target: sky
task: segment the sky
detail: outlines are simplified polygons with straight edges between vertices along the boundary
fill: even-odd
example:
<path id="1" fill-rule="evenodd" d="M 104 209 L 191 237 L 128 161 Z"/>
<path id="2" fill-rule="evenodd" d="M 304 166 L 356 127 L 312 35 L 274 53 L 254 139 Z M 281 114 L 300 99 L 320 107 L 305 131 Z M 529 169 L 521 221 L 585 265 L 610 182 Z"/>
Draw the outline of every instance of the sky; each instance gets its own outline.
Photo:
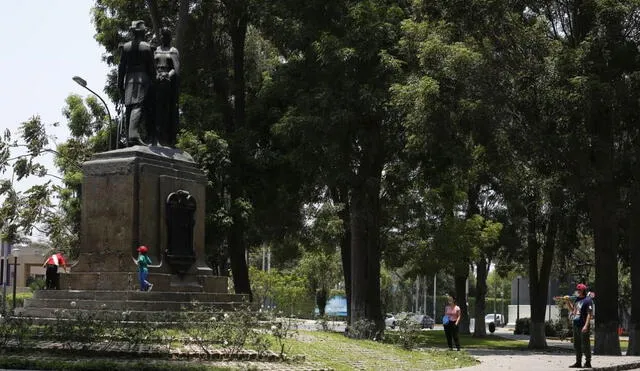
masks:
<path id="1" fill-rule="evenodd" d="M 2 76 L 2 86 L 0 90 L 1 134 L 8 128 L 12 133 L 12 138 L 17 138 L 19 124 L 38 114 L 47 128 L 47 132 L 56 138 L 50 140 L 50 146 L 55 149 L 55 143 L 63 143 L 68 136 L 66 120 L 62 114 L 65 99 L 70 94 L 78 94 L 84 97 L 91 94 L 72 80 L 75 75 L 82 77 L 87 81 L 87 86 L 107 100 L 107 96 L 104 90 L 108 68 L 101 58 L 106 50 L 93 39 L 96 33 L 90 13 L 94 0 L 20 0 L 18 1 L 3 1 L 0 17 L 0 30 L 3 40 L 1 49 L 4 55 L 0 60 L 0 72 Z M 23 180 L 15 185 L 17 189 L 23 191 L 32 185 L 40 183 L 42 179 L 35 178 Z M 51 156 L 44 156 L 40 162 L 50 170 L 54 169 Z M 4 174 L 0 174 L 0 178 L 11 178 L 10 170 Z M 111 102 L 107 101 L 112 114 L 116 111 Z M 55 128 L 51 124 L 60 122 L 59 127 Z M 12 151 L 12 157 L 20 153 Z"/>

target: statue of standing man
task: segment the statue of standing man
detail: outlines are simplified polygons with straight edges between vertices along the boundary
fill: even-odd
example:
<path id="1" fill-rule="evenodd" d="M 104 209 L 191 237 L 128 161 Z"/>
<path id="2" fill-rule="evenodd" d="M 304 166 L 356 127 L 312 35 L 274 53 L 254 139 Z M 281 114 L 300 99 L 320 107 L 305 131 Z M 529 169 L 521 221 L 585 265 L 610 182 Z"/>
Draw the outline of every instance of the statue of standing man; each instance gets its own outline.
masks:
<path id="1" fill-rule="evenodd" d="M 171 31 L 167 28 L 163 28 L 161 32 L 161 42 L 154 53 L 156 69 L 156 81 L 155 92 L 156 100 L 155 109 L 156 131 L 158 135 L 158 139 L 161 144 L 174 147 L 176 139 L 178 122 L 179 74 L 179 55 L 178 50 L 170 45 L 171 41 Z"/>
<path id="2" fill-rule="evenodd" d="M 153 122 L 153 112 L 154 100 L 151 93 L 156 72 L 154 65 L 154 55 L 149 43 L 144 40 L 146 29 L 143 21 L 133 21 L 130 30 L 133 36 L 133 40 L 125 43 L 123 47 L 118 70 L 118 85 L 125 108 L 124 132 L 127 136 L 127 142 L 129 146 L 146 144 L 143 139 L 152 142 L 156 140 L 155 126 Z"/>

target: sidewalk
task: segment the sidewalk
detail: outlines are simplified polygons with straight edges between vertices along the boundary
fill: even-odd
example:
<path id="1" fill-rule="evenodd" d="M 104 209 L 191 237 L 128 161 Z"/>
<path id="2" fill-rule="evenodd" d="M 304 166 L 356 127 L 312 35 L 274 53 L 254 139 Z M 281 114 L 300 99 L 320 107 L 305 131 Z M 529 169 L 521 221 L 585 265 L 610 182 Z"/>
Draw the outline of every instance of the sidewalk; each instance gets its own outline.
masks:
<path id="1" fill-rule="evenodd" d="M 569 370 L 568 366 L 575 362 L 575 357 L 572 351 L 573 345 L 570 341 L 546 340 L 551 349 L 545 351 L 476 349 L 468 349 L 467 352 L 478 359 L 479 365 L 466 368 L 463 370 L 476 371 L 513 370 L 542 371 Z M 594 370 L 623 370 L 640 369 L 640 356 L 604 356 L 592 355 L 592 365 Z M 515 335 L 511 332 L 503 331 L 496 331 L 495 335 L 514 340 L 519 340 L 525 343 L 529 340 L 529 335 Z"/>
<path id="2" fill-rule="evenodd" d="M 467 352 L 479 360 L 479 365 L 466 368 L 464 370 L 475 371 L 510 370 L 545 371 L 560 370 L 569 370 L 568 366 L 575 362 L 575 355 L 563 351 L 559 352 L 548 351 L 544 352 L 536 351 L 485 350 L 477 349 L 472 349 Z M 640 357 L 614 356 L 600 356 L 594 355 L 592 359 L 592 365 L 595 370 L 628 370 L 640 368 Z"/>

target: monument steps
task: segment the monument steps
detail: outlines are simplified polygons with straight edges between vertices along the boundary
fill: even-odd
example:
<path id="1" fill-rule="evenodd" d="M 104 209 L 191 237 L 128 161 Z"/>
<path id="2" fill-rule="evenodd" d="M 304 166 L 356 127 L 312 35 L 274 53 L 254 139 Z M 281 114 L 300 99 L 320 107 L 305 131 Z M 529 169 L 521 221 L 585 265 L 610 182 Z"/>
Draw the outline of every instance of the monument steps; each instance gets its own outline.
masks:
<path id="1" fill-rule="evenodd" d="M 193 313 L 213 311 L 230 311 L 248 305 L 248 296 L 223 293 L 165 292 L 113 291 L 57 290 L 41 290 L 35 292 L 33 298 L 25 299 L 24 306 L 19 312 L 23 316 L 42 319 L 69 318 L 77 318 L 77 316 L 93 316 L 99 319 L 121 319 L 125 314 L 127 320 L 138 321 L 153 320 L 157 321 L 170 320 L 178 316 Z"/>
<path id="2" fill-rule="evenodd" d="M 122 291 L 118 290 L 38 290 L 34 292 L 33 299 L 55 299 L 110 300 L 165 300 L 184 301 L 189 302 L 193 301 L 204 302 L 217 302 L 240 301 L 245 300 L 247 296 L 243 295 L 224 293 L 186 292 L 172 292 L 154 291 L 146 292 L 130 290 L 126 290 Z"/>
<path id="3" fill-rule="evenodd" d="M 16 313 L 23 317 L 29 317 L 38 323 L 46 323 L 60 319 L 103 320 L 116 320 L 136 322 L 175 322 L 180 320 L 191 319 L 203 314 L 203 312 L 191 312 L 185 311 L 181 312 L 169 311 L 144 311 L 122 310 L 100 310 L 78 309 L 42 308 L 26 308 Z"/>
<path id="4" fill-rule="evenodd" d="M 56 299 L 25 299 L 25 308 L 51 308 L 74 309 L 101 310 L 120 310 L 151 311 L 174 311 L 189 310 L 195 308 L 192 302 L 166 301 L 150 301 L 136 300 L 138 301 L 128 300 L 124 301 L 120 300 L 92 300 Z M 241 304 L 241 302 L 206 302 L 208 303 L 199 303 L 209 308 L 213 307 L 217 309 L 230 310 L 236 305 Z"/>

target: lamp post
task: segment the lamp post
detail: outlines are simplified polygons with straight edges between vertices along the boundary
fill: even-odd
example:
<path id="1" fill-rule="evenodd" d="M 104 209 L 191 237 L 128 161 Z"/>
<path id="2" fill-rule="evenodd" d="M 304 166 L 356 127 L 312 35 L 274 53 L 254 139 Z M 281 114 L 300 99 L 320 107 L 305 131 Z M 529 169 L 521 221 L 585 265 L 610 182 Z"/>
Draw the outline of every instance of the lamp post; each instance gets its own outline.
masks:
<path id="1" fill-rule="evenodd" d="M 495 281 L 494 286 L 494 319 L 493 317 L 494 323 L 498 324 L 497 323 L 497 311 L 496 306 L 497 308 L 498 289 L 498 279 L 496 272 L 494 272 Z M 504 314 L 502 314 L 502 319 L 504 319 Z"/>
<path id="2" fill-rule="evenodd" d="M 505 326 L 506 325 L 508 318 L 508 313 L 505 313 L 504 308 L 504 293 L 503 288 L 500 289 L 501 307 L 501 311 L 503 314 L 503 318 Z"/>
<path id="3" fill-rule="evenodd" d="M 1 279 L 2 285 L 2 315 L 6 315 L 6 300 L 7 278 L 9 274 L 8 253 L 9 244 L 3 242 L 1 246 L 2 246 L 2 266 L 0 269 L 2 275 Z"/>
<path id="4" fill-rule="evenodd" d="M 103 104 L 106 109 L 107 113 L 109 117 L 109 150 L 113 150 L 113 140 L 112 136 L 113 120 L 109 110 L 108 106 L 101 96 L 92 90 L 87 86 L 87 81 L 82 78 L 78 76 L 73 76 L 71 79 L 81 86 L 86 89 L 98 98 Z M 118 144 L 118 141 L 116 141 L 116 149 Z"/>
<path id="5" fill-rule="evenodd" d="M 548 285 L 548 320 L 551 321 L 551 292 L 550 287 L 551 281 L 549 278 Z"/>
<path id="6" fill-rule="evenodd" d="M 517 319 L 516 321 L 520 320 L 519 319 L 520 310 L 519 306 L 520 290 L 520 282 L 521 276 L 517 276 Z"/>
<path id="7" fill-rule="evenodd" d="M 12 309 L 15 310 L 16 302 L 17 277 L 17 260 L 20 252 L 20 248 L 13 248 L 11 252 L 11 253 L 14 258 L 13 280 L 13 298 Z"/>

